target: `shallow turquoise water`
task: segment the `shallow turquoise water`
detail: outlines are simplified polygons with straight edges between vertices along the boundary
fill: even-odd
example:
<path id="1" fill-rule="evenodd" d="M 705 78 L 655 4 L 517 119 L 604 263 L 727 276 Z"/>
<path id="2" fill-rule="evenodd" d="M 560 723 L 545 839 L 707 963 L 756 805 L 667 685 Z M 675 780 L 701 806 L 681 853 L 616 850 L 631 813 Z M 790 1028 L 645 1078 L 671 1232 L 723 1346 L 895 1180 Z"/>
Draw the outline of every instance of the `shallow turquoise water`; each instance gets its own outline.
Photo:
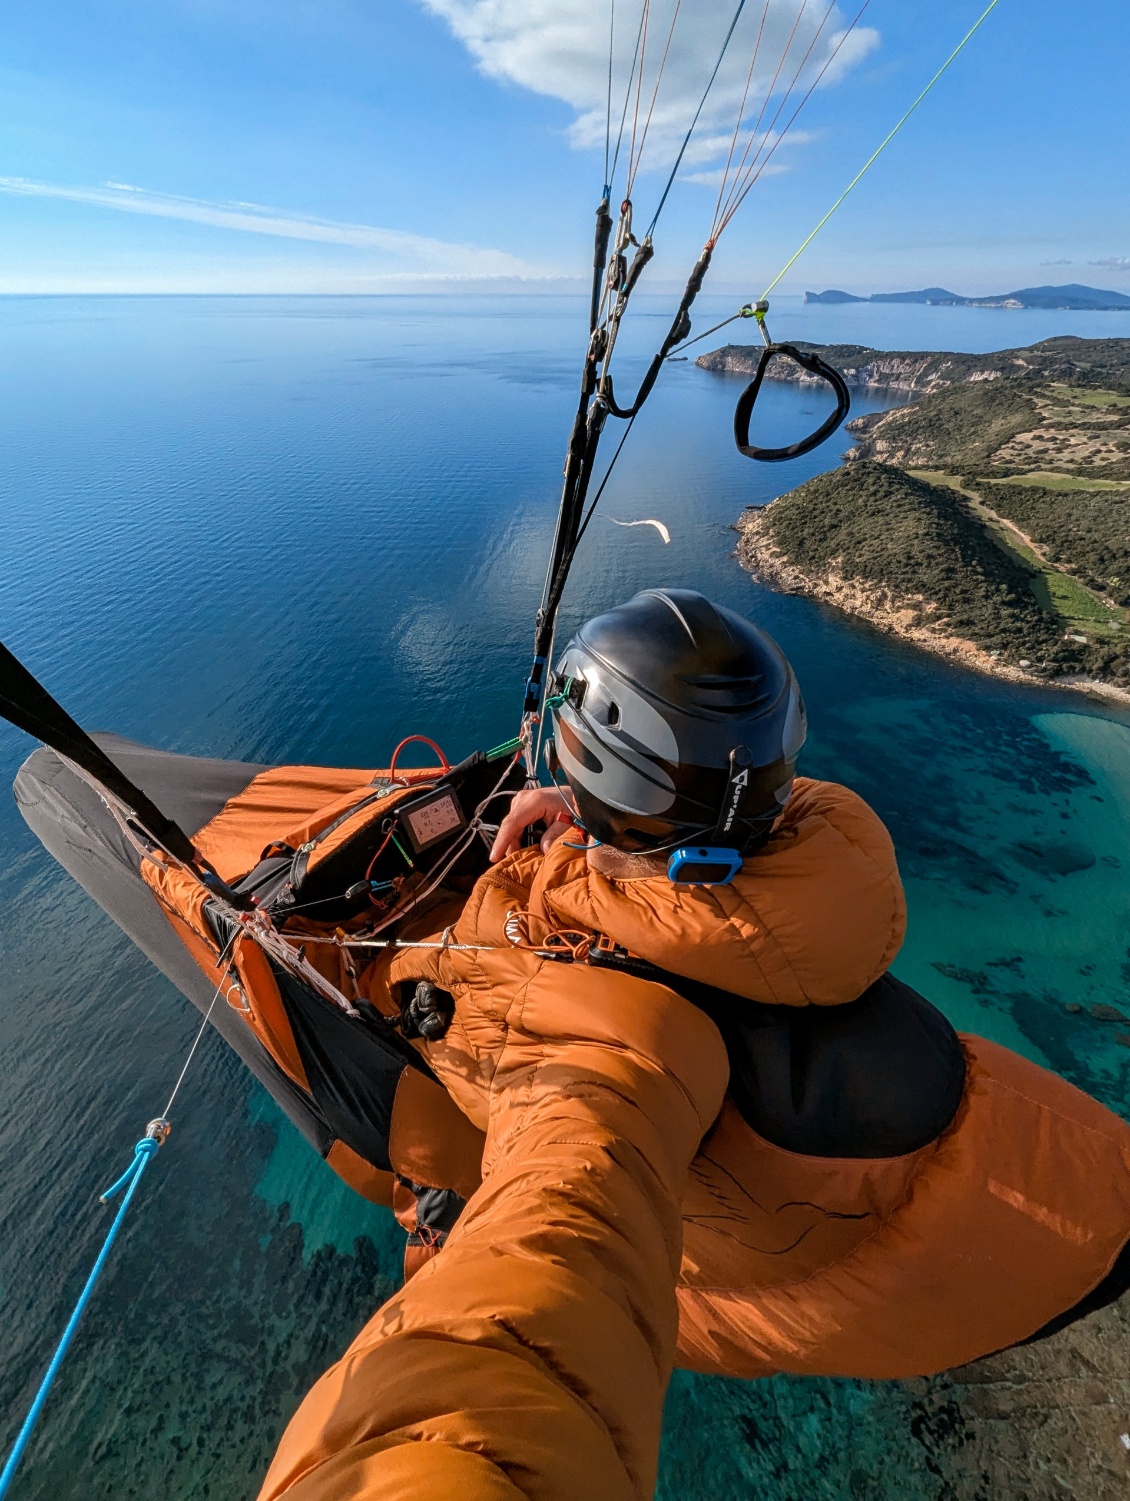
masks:
<path id="1" fill-rule="evenodd" d="M 0 299 L 0 407 L 5 415 L 0 493 L 0 633 L 83 722 L 188 752 L 378 766 L 403 732 L 425 730 L 456 754 L 505 737 L 516 721 L 573 398 L 582 306 L 571 299 Z M 897 968 L 964 1025 L 1018 1049 L 1127 1111 L 1130 1026 L 1092 1017 L 1093 1004 L 1130 1010 L 1130 717 L 1075 695 L 1002 684 L 962 672 L 803 600 L 777 597 L 752 583 L 731 558 L 737 514 L 836 461 L 837 445 L 792 466 L 753 466 L 733 452 L 728 431 L 737 385 L 682 364 L 669 367 L 605 500 L 608 516 L 664 519 L 674 540 L 594 522 L 562 625 L 652 582 L 688 583 L 757 616 L 790 651 L 806 693 L 813 730 L 804 770 L 850 782 L 874 803 L 895 833 L 911 901 L 911 931 Z M 178 1119 L 75 1349 L 20 1482 L 20 1497 L 248 1496 L 299 1396 L 396 1283 L 401 1239 L 390 1218 L 342 1189 L 214 1038 L 194 1066 Z M 7 799 L 0 801 L 0 1301 L 0 1441 L 9 1441 L 106 1224 L 96 1199 L 166 1095 L 194 1030 L 194 1014 L 37 847 Z M 888 1388 L 838 1382 L 725 1383 L 678 1377 L 669 1403 L 662 1495 L 693 1499 L 757 1492 L 774 1500 L 859 1495 L 942 1497 Z M 1061 332 L 1120 333 L 1119 319 L 929 309 L 806 309 L 782 302 L 776 334 L 907 347 L 995 348 Z M 771 388 L 769 418 L 781 439 L 813 414 L 809 395 Z M 0 779 L 6 786 L 29 744 L 0 726 Z M 643 303 L 635 353 L 660 332 L 659 305 Z"/>

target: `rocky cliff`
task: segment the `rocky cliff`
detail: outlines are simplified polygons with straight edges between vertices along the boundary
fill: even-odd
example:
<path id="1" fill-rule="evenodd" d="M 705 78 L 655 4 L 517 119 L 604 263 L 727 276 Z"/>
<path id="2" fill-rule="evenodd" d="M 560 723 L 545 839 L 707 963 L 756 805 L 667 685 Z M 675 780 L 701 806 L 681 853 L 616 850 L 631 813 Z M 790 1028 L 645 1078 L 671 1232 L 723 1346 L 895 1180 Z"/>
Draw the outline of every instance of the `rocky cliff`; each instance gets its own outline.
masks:
<path id="1" fill-rule="evenodd" d="M 817 353 L 840 370 L 850 385 L 920 396 L 957 384 L 994 381 L 1009 377 L 1032 377 L 1047 381 L 1092 381 L 1126 376 L 1130 339 L 1088 340 L 1062 336 L 1025 347 L 978 355 L 947 352 L 882 351 L 866 346 L 843 344 L 821 345 L 797 341 L 795 348 Z M 723 374 L 752 376 L 763 351 L 763 345 L 727 345 L 697 358 L 698 367 Z M 775 359 L 767 372 L 768 379 L 801 384 L 817 381 L 788 359 Z"/>

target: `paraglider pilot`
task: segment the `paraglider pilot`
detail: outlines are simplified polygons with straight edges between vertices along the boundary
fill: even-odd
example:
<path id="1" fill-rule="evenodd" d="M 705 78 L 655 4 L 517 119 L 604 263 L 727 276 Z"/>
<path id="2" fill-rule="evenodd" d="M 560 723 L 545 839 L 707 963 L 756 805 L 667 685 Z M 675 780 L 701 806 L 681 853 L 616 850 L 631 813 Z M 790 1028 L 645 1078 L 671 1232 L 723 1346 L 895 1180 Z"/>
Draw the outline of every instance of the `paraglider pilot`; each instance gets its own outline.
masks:
<path id="1" fill-rule="evenodd" d="M 519 793 L 498 832 L 492 868 L 478 880 L 443 949 L 404 951 L 366 976 L 376 1002 L 416 996 L 425 1026 L 416 1043 L 462 1112 L 484 1135 L 482 1178 L 442 1248 L 373 1319 L 305 1400 L 285 1434 L 262 1491 L 263 1501 L 440 1496 L 641 1501 L 654 1492 L 663 1394 L 673 1365 L 742 1377 L 784 1372 L 882 1378 L 934 1373 L 1031 1337 L 1115 1296 L 1126 1286 L 1130 1212 L 1130 1127 L 1078 1090 L 996 1044 L 956 1033 L 929 1003 L 887 973 L 904 937 L 905 907 L 892 844 L 878 817 L 847 788 L 795 777 L 806 717 L 792 670 L 774 641 L 746 620 L 688 590 L 650 590 L 583 626 L 557 663 L 552 758 L 560 786 Z M 524 828 L 546 823 L 539 845 L 522 847 Z"/>

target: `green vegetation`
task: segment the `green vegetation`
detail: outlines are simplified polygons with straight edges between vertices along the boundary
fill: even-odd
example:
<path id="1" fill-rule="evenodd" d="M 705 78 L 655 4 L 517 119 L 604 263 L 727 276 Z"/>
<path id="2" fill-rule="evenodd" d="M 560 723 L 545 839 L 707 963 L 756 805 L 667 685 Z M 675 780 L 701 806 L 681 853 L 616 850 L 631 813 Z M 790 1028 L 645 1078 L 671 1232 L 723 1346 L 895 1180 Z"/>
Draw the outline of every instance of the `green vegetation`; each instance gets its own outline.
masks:
<path id="1" fill-rule="evenodd" d="M 1080 583 L 1107 594 L 1119 605 L 1130 606 L 1130 491 L 1121 493 L 1052 489 L 1029 484 L 995 483 L 988 498 L 993 510 L 1012 521 L 1040 546 L 1049 564 L 1073 571 Z"/>
<path id="2" fill-rule="evenodd" d="M 1102 409 L 1117 407 L 1130 407 L 1130 395 L 1103 389 L 1089 390 L 1054 382 L 1049 389 L 1052 394 L 1066 404 L 1080 405 Z"/>
<path id="3" fill-rule="evenodd" d="M 1040 478 L 1061 489 L 1130 482 L 1130 340 L 1058 341 L 980 359 L 980 367 L 971 369 L 972 356 L 929 356 L 929 389 L 909 405 L 887 412 L 870 414 L 848 425 L 858 439 L 855 455 L 916 468 L 955 471 L 979 480 Z"/>
<path id="4" fill-rule="evenodd" d="M 957 490 L 969 500 L 972 513 L 983 523 L 993 540 L 1031 572 L 1031 589 L 1042 608 L 1059 617 L 1066 628 L 1121 630 L 1126 613 L 1117 605 L 1130 602 L 1122 599 L 1121 578 L 1115 573 L 1102 580 L 1091 576 L 1082 581 L 1073 572 L 1081 552 L 1074 537 L 1064 535 L 1077 509 L 1072 496 L 1053 497 L 1052 515 L 1040 526 L 1039 508 L 1022 494 L 1015 505 L 1003 503 L 1005 481 L 993 481 L 994 488 L 977 490 L 942 471 L 912 471 L 917 479 Z M 1066 542 L 1070 558 L 1064 561 L 1058 546 L 1048 547 L 1050 528 L 1058 528 L 1060 542 Z M 1100 525 L 1095 539 L 1101 550 L 1109 539 Z"/>
<path id="5" fill-rule="evenodd" d="M 1039 605 L 1030 587 L 1030 570 L 995 544 L 957 491 L 927 483 L 893 467 L 864 460 L 819 477 L 773 503 L 764 517 L 769 538 L 792 565 L 811 577 L 834 571 L 848 579 L 888 589 L 894 602 L 913 611 L 915 623 L 970 641 L 1009 660 L 1030 659 L 1040 663 L 1075 659 L 1072 651 L 1065 652 L 1060 627 Z"/>
<path id="6" fill-rule="evenodd" d="M 1057 473 L 1053 471 L 1036 470 L 1010 477 L 1008 481 L 991 479 L 992 484 L 1008 483 L 1024 486 L 1037 486 L 1064 491 L 1074 490 L 1121 491 L 1130 493 L 1130 481 L 1096 479 L 1091 477 Z"/>
<path id="7" fill-rule="evenodd" d="M 1084 627 L 1121 628 L 1121 616 L 1108 608 L 1072 576 L 1048 567 L 1040 570 L 1032 579 L 1031 586 L 1034 594 L 1041 607 L 1060 617 L 1066 626 Z"/>
<path id="8" fill-rule="evenodd" d="M 868 415 L 848 425 L 857 440 L 846 469 L 823 476 L 773 503 L 750 528 L 748 554 L 757 567 L 753 529 L 823 597 L 839 598 L 866 615 L 972 643 L 999 659 L 1047 677 L 1079 672 L 1130 688 L 1130 340 L 1058 339 L 992 356 L 890 354 L 843 346 L 860 380 L 901 379 L 914 398 L 900 408 Z M 837 577 L 868 587 L 862 602 L 836 587 Z"/>
<path id="9" fill-rule="evenodd" d="M 969 641 L 1008 665 L 1025 662 L 1031 671 L 1046 678 L 1068 673 L 1094 674 L 1125 684 L 1130 683 L 1130 643 L 1117 634 L 1118 612 L 1109 611 L 1076 579 L 1051 567 L 1006 528 L 994 535 L 970 494 L 874 461 L 862 460 L 817 478 L 781 498 L 757 515 L 759 529 L 781 556 L 809 580 L 836 576 L 872 588 L 876 599 L 904 613 L 909 623 L 943 637 Z M 1086 640 L 1070 639 L 1087 631 Z"/>
<path id="10" fill-rule="evenodd" d="M 849 428 L 864 438 L 860 445 L 861 454 L 914 467 L 925 467 L 978 473 L 992 465 L 1003 446 L 1032 430 L 1040 420 L 1030 392 L 1022 381 L 994 380 L 951 386 L 894 411 L 861 419 Z"/>

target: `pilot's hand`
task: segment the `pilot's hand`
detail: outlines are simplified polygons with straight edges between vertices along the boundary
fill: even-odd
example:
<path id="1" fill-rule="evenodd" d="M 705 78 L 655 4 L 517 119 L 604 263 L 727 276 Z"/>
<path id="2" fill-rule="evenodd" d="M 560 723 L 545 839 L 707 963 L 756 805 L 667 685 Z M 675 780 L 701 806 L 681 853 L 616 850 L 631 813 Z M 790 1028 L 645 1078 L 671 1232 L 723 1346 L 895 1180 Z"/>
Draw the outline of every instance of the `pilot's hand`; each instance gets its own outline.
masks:
<path id="1" fill-rule="evenodd" d="M 526 829 L 539 822 L 546 822 L 547 828 L 540 841 L 541 850 L 546 853 L 550 846 L 573 828 L 575 816 L 571 794 L 565 789 L 537 787 L 524 789 L 513 798 L 510 809 L 501 823 L 490 854 L 491 863 L 496 863 L 522 846 L 522 836 Z"/>

